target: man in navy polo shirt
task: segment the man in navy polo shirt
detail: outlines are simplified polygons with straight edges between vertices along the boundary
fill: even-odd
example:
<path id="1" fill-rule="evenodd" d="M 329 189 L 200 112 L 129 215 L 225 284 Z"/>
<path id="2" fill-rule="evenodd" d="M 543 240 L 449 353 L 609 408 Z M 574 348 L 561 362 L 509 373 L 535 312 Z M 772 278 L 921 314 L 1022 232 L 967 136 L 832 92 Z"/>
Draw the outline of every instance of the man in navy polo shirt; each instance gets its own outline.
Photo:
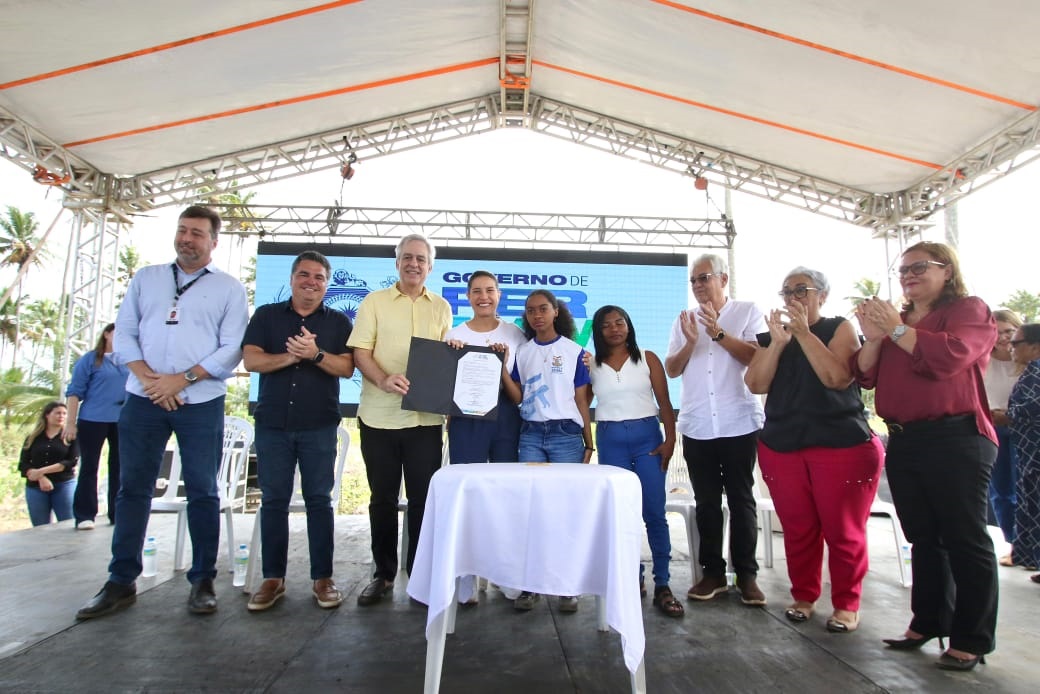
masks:
<path id="1" fill-rule="evenodd" d="M 343 599 L 333 580 L 334 511 L 330 499 L 334 485 L 337 430 L 341 417 L 339 409 L 339 378 L 348 378 L 354 373 L 353 353 L 346 345 L 352 326 L 348 316 L 323 304 L 331 268 L 328 260 L 316 251 L 304 251 L 294 260 L 290 275 L 291 299 L 258 307 L 249 323 L 242 344 L 245 369 L 260 373 L 259 396 L 254 414 L 259 486 L 263 496 L 260 510 L 263 582 L 247 603 L 250 611 L 267 610 L 284 595 L 288 547 L 288 510 L 297 464 L 306 507 L 312 590 L 320 608 L 337 608 Z"/>

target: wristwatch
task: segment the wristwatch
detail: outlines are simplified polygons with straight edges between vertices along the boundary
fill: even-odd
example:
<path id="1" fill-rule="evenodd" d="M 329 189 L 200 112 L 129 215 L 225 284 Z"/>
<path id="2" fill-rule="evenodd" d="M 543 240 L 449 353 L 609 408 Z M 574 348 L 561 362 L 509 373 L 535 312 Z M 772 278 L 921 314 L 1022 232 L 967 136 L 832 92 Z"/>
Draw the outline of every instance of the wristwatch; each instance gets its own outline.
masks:
<path id="1" fill-rule="evenodd" d="M 322 350 L 320 348 L 315 356 L 311 361 L 315 364 L 319 364 L 325 357 L 325 352 Z"/>
<path id="2" fill-rule="evenodd" d="M 192 370 L 188 370 L 183 374 L 186 381 L 190 384 L 196 383 L 199 379 L 198 375 L 191 371 Z"/>
<path id="3" fill-rule="evenodd" d="M 723 339 L 724 339 L 726 335 L 724 331 L 720 329 L 716 335 L 712 337 L 712 341 L 719 342 Z"/>
<path id="4" fill-rule="evenodd" d="M 897 342 L 901 339 L 908 329 L 906 325 L 901 323 L 894 328 L 893 329 L 890 334 L 890 337 L 893 343 Z"/>

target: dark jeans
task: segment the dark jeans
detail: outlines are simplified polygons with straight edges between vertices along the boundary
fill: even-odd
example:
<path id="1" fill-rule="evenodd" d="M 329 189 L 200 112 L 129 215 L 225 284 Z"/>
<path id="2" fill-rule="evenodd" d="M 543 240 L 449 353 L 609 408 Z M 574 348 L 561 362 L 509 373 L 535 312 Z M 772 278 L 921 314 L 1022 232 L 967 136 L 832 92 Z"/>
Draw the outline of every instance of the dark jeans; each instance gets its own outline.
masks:
<path id="1" fill-rule="evenodd" d="M 172 434 L 176 434 L 182 465 L 182 478 L 187 498 L 187 519 L 192 548 L 192 563 L 186 578 L 192 583 L 215 576 L 220 534 L 220 504 L 217 481 L 223 442 L 224 396 L 202 403 L 181 406 L 170 413 L 143 397 L 128 394 L 119 419 L 120 441 L 121 483 L 116 502 L 116 520 L 112 541 L 112 559 L 109 566 L 111 582 L 127 585 L 133 583 L 142 570 L 141 554 L 149 519 L 152 497 L 167 442 Z"/>
<path id="2" fill-rule="evenodd" d="M 989 491 L 989 498 L 996 522 L 1002 530 L 1006 541 L 1013 544 L 1015 537 L 1016 496 L 1017 476 L 1017 456 L 1007 427 L 996 426 L 999 446 L 992 472 Z"/>
<path id="3" fill-rule="evenodd" d="M 751 578 L 757 576 L 758 566 L 755 556 L 758 535 L 756 508 L 753 491 L 753 471 L 756 457 L 757 431 L 745 435 L 705 440 L 698 440 L 683 436 L 683 454 L 688 466 L 696 504 L 696 517 L 700 538 L 700 555 L 698 559 L 705 576 L 718 577 L 725 576 L 726 566 L 722 547 L 724 530 L 722 507 L 722 493 L 726 494 L 730 515 L 730 561 L 738 578 Z"/>
<path id="4" fill-rule="evenodd" d="M 331 495 L 335 482 L 335 463 L 337 444 L 337 425 L 312 430 L 290 431 L 257 425 L 255 429 L 258 481 L 262 494 L 260 510 L 263 578 L 282 578 L 286 577 L 289 536 L 288 508 L 293 492 L 295 469 L 299 465 L 302 492 L 306 508 L 311 580 L 331 577 L 333 572 L 334 518 Z"/>
<path id="5" fill-rule="evenodd" d="M 373 560 L 375 564 L 374 577 L 391 581 L 395 579 L 398 568 L 397 552 L 398 538 L 397 508 L 403 473 L 408 501 L 408 521 L 409 543 L 406 556 L 406 569 L 410 574 L 419 537 L 430 479 L 440 466 L 442 453 L 442 429 L 441 425 L 413 427 L 401 429 L 384 429 L 369 427 L 359 417 L 360 443 L 371 494 L 369 508 Z"/>
<path id="6" fill-rule="evenodd" d="M 107 515 L 109 520 L 113 525 L 115 521 L 116 499 L 120 481 L 118 426 L 116 422 L 96 422 L 80 419 L 77 424 L 77 437 L 79 441 L 81 456 L 77 482 L 73 504 L 73 514 L 77 524 L 85 520 L 94 521 L 98 511 L 97 494 L 98 473 L 102 446 L 107 439 L 109 447 L 108 452 Z"/>
<path id="7" fill-rule="evenodd" d="M 998 597 L 998 580 L 996 559 L 986 523 L 990 470 L 996 455 L 996 446 L 988 439 L 978 435 L 973 416 L 941 420 L 906 432 L 890 435 L 886 459 L 887 473 L 894 503 L 905 534 L 912 547 L 913 582 L 911 604 L 913 615 L 909 629 L 928 636 L 950 635 L 950 647 L 975 654 L 984 654 L 994 650 Z"/>

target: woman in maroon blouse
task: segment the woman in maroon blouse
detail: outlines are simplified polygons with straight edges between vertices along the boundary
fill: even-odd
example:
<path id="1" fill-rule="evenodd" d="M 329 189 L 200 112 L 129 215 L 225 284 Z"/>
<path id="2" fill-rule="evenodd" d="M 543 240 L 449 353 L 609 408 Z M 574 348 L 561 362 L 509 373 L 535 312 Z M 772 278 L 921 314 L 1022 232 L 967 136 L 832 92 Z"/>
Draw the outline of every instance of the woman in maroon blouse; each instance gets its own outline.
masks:
<path id="1" fill-rule="evenodd" d="M 937 663 L 942 669 L 971 670 L 994 648 L 998 587 L 996 558 L 986 526 L 989 474 L 996 455 L 996 440 L 983 383 L 983 374 L 996 338 L 995 320 L 982 300 L 968 296 L 955 252 L 945 244 L 921 242 L 904 251 L 898 272 L 905 299 L 902 311 L 875 297 L 862 303 L 856 313 L 867 343 L 849 361 L 859 385 L 876 389 L 875 407 L 890 429 L 886 463 L 893 499 L 904 530 L 912 546 L 913 583 L 911 605 L 913 616 L 903 638 L 884 640 L 894 650 L 916 650 L 935 637 L 949 636 L 950 644 Z"/>

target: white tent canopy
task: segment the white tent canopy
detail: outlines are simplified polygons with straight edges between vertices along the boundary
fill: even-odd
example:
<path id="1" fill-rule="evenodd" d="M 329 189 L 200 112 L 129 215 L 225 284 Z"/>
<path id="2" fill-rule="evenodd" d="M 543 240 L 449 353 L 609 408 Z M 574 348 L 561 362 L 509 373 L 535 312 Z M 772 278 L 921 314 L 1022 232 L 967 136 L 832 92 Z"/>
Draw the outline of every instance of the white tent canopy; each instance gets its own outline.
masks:
<path id="1" fill-rule="evenodd" d="M 1040 94 L 1040 12 L 1032 0 L 914 0 L 793 0 L 787 2 L 628 0 L 381 0 L 216 2 L 195 0 L 167 3 L 114 0 L 73 3 L 0 1 L 0 153 L 87 204 L 127 211 L 183 202 L 196 196 L 199 184 L 223 190 L 236 181 L 242 187 L 343 164 L 352 153 L 364 159 L 501 127 L 527 127 L 880 230 L 913 221 L 1035 158 Z"/>

